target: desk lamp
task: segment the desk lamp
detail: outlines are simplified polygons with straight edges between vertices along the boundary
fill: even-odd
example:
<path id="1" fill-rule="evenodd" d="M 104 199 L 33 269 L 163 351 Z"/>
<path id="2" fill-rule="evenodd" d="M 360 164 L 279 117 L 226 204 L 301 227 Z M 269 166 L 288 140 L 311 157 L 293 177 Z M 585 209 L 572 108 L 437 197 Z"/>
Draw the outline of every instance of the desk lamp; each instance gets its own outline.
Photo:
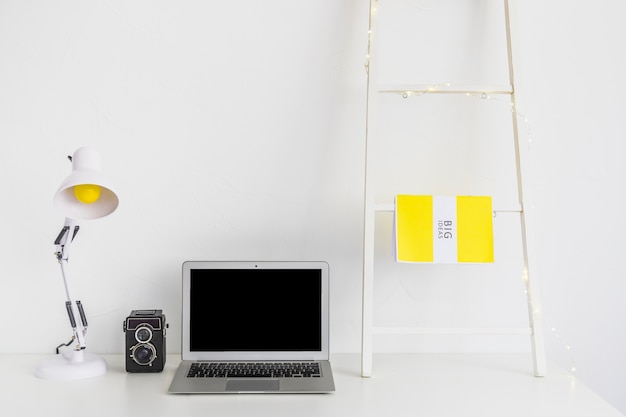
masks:
<path id="1" fill-rule="evenodd" d="M 100 173 L 100 157 L 98 152 L 89 146 L 77 149 L 70 159 L 72 163 L 72 172 L 61 184 L 53 199 L 55 208 L 66 217 L 65 223 L 54 243 L 57 249 L 55 254 L 60 265 L 67 299 L 66 308 L 74 335 L 66 346 L 76 343 L 71 351 L 59 353 L 58 347 L 56 355 L 45 359 L 37 366 L 35 373 L 39 378 L 63 380 L 86 378 L 106 374 L 107 365 L 103 358 L 85 351 L 86 347 L 87 320 L 81 302 L 73 298 L 70 289 L 67 271 L 70 246 L 79 229 L 77 220 L 96 219 L 110 214 L 118 207 L 118 198 L 110 184 Z"/>

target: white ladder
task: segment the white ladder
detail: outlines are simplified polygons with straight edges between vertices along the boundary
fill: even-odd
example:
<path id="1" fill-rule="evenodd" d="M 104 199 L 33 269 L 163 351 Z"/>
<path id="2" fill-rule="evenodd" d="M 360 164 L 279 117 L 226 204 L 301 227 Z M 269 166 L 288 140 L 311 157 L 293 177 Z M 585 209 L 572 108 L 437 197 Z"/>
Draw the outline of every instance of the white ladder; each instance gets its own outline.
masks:
<path id="1" fill-rule="evenodd" d="M 499 86 L 469 86 L 439 85 L 435 87 L 427 85 L 396 85 L 380 87 L 377 80 L 378 12 L 379 3 L 389 2 L 394 0 L 370 0 L 369 42 L 368 46 L 367 69 L 368 76 L 365 177 L 362 309 L 362 349 L 361 376 L 368 377 L 372 376 L 373 347 L 373 335 L 408 334 L 514 335 L 529 335 L 531 340 L 534 372 L 534 376 L 545 376 L 546 366 L 541 315 L 537 279 L 533 272 L 533 258 L 528 248 L 529 234 L 529 213 L 525 209 L 526 197 L 523 191 L 526 149 L 520 145 L 519 131 L 514 84 L 510 10 L 509 0 L 504 0 L 504 19 L 505 19 L 509 85 Z M 520 217 L 524 272 L 529 322 L 529 327 L 505 328 L 431 328 L 409 327 L 375 327 L 373 302 L 374 298 L 374 266 L 376 212 L 394 212 L 394 204 L 384 203 L 380 204 L 375 201 L 373 164 L 377 140 L 377 128 L 378 96 L 389 93 L 402 95 L 431 94 L 499 95 L 510 99 L 515 157 L 515 166 L 519 204 L 517 208 L 503 211 L 517 211 Z"/>

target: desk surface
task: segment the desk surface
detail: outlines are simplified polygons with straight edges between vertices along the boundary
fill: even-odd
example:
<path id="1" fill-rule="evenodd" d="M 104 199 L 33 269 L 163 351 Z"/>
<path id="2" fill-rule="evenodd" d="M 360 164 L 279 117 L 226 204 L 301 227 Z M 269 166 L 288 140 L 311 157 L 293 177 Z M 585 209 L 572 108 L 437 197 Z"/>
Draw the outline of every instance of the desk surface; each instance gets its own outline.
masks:
<path id="1" fill-rule="evenodd" d="M 75 381 L 53 381 L 37 379 L 32 372 L 41 357 L 29 355 L 20 356 L 0 355 L 0 408 L 5 416 L 67 415 L 106 416 L 235 416 L 345 417 L 368 416 L 513 416 L 624 417 L 620 413 L 579 381 L 565 372 L 550 368 L 546 378 L 533 378 L 530 355 L 493 354 L 486 355 L 455 354 L 375 355 L 374 360 L 374 376 L 366 379 L 360 377 L 360 356 L 352 354 L 338 354 L 331 358 L 337 392 L 330 394 L 298 394 L 276 395 L 248 394 L 198 395 L 170 395 L 166 392 L 179 360 L 179 355 L 168 355 L 165 371 L 157 374 L 129 374 L 124 371 L 124 364 L 122 355 L 105 356 L 109 369 L 105 376 Z"/>

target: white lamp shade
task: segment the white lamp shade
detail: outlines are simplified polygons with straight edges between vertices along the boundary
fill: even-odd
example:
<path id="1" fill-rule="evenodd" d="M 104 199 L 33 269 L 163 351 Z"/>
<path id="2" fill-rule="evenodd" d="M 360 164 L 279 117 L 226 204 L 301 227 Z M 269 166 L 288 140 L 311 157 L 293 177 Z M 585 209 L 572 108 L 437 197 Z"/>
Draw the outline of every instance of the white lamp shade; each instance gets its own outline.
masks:
<path id="1" fill-rule="evenodd" d="M 78 148 L 72 158 L 72 165 L 73 171 L 62 183 L 55 195 L 53 201 L 55 208 L 59 211 L 66 217 L 77 219 L 94 219 L 106 216 L 112 213 L 117 208 L 119 201 L 113 187 L 110 183 L 100 172 L 100 158 L 99 153 L 95 149 L 88 147 Z M 78 200 L 75 195 L 74 187 L 78 185 L 86 185 L 84 184 L 96 185 L 100 187 L 100 196 L 94 203 L 85 203 Z"/>

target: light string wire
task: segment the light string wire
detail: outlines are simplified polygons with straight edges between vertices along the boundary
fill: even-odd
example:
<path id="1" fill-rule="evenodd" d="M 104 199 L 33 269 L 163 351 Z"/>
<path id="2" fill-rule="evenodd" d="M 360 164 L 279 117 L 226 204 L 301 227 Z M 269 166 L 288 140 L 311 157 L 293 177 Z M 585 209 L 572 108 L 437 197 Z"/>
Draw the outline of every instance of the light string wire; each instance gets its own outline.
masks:
<path id="1" fill-rule="evenodd" d="M 533 140 L 533 130 L 529 118 L 518 110 L 512 100 L 506 100 L 502 99 L 503 94 L 489 94 L 488 92 L 472 91 L 468 91 L 458 95 L 476 99 L 494 101 L 502 104 L 519 119 L 517 120 L 523 122 L 526 133 L 526 141 L 529 151 Z M 422 90 L 418 91 L 413 91 L 409 90 L 399 93 L 404 100 L 414 96 L 417 97 L 433 94 L 449 93 L 451 83 L 444 83 L 442 84 L 433 84 Z M 576 376 L 577 367 L 574 354 L 571 345 L 565 342 L 558 330 L 554 327 L 550 327 L 551 332 L 558 345 L 567 353 L 569 361 L 569 371 L 574 376 Z M 528 272 L 525 268 L 521 275 L 524 286 L 524 293 L 530 305 L 530 307 L 536 314 L 543 315 L 541 309 L 536 307 L 532 301 L 533 299 L 529 284 Z"/>
<path id="2" fill-rule="evenodd" d="M 509 111 L 513 113 L 515 117 L 523 122 L 526 132 L 526 141 L 529 151 L 534 138 L 532 127 L 528 117 L 517 109 L 513 100 L 509 99 L 505 101 L 497 98 L 485 91 L 466 91 L 463 95 L 467 97 L 471 97 L 476 99 L 496 101 L 501 103 L 508 107 Z M 376 17 L 378 0 L 370 0 L 370 17 L 368 35 L 368 47 L 365 59 L 365 63 L 364 67 L 369 79 L 370 73 L 370 68 L 371 52 L 373 40 L 373 22 Z M 445 83 L 441 84 L 433 84 L 429 86 L 424 90 L 416 91 L 407 90 L 400 93 L 402 98 L 406 99 L 412 96 L 422 96 L 435 93 L 451 93 L 451 83 Z M 551 332 L 556 340 L 568 354 L 570 363 L 569 370 L 575 378 L 577 369 L 574 355 L 571 346 L 563 341 L 562 337 L 555 327 L 551 327 Z M 524 286 L 524 292 L 532 310 L 542 316 L 542 311 L 534 305 L 532 294 L 530 294 L 529 278 L 527 269 L 523 269 L 521 276 Z M 504 95 L 511 97 L 512 91 L 507 94 L 497 94 L 498 98 Z M 405 286 L 404 291 L 409 293 Z M 373 92 L 368 91 L 368 95 Z"/>

